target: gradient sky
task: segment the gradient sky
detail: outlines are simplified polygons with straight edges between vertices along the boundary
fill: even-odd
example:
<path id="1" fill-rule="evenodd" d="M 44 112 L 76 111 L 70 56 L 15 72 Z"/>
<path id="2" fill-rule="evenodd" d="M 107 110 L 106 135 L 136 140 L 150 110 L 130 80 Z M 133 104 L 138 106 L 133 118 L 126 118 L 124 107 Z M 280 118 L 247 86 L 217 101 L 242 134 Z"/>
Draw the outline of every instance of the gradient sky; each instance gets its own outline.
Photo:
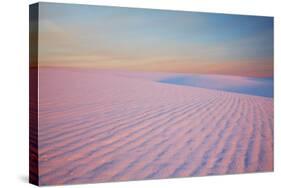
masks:
<path id="1" fill-rule="evenodd" d="M 170 11 L 96 6 L 46 3 L 40 3 L 39 16 L 39 66 L 46 66 L 89 67 L 103 69 L 114 69 L 144 71 L 220 74 L 225 74 L 260 77 L 273 77 L 273 17 L 244 16 L 220 14 L 198 13 L 182 11 Z"/>

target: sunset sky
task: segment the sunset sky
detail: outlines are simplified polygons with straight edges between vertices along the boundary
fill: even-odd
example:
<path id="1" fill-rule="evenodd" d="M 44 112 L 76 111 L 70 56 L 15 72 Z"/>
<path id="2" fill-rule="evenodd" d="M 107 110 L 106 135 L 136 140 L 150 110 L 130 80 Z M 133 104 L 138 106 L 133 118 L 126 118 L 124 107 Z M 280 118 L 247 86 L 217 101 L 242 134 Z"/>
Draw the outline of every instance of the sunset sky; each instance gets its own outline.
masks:
<path id="1" fill-rule="evenodd" d="M 245 16 L 188 12 L 182 11 L 172 11 L 95 6 L 47 3 L 40 3 L 39 8 L 39 66 L 56 67 L 88 67 L 102 69 L 115 69 L 141 71 L 147 71 L 214 74 L 224 74 L 261 77 L 273 77 L 273 17 Z"/>

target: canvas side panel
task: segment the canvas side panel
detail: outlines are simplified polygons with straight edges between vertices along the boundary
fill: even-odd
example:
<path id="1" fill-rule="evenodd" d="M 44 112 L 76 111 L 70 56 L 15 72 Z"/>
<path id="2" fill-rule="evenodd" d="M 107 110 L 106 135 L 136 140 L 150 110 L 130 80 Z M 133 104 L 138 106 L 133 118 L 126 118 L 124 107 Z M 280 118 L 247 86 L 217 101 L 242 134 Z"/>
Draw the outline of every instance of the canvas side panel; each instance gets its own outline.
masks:
<path id="1" fill-rule="evenodd" d="M 39 185 L 38 158 L 38 23 L 39 3 L 30 5 L 29 10 L 29 182 L 36 185 Z"/>

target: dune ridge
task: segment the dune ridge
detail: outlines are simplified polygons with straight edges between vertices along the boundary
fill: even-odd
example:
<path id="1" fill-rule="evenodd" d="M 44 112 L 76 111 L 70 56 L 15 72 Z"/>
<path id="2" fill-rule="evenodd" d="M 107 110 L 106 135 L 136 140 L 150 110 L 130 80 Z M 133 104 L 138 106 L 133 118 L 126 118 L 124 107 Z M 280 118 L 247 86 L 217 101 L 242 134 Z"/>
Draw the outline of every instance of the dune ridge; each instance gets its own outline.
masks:
<path id="1" fill-rule="evenodd" d="M 41 185 L 65 184 L 99 182 L 194 176 L 256 172 L 273 171 L 273 99 L 269 98 L 208 89 L 168 84 L 156 82 L 156 78 L 164 78 L 165 74 L 158 75 L 154 77 L 146 74 L 124 73 L 109 71 L 40 68 L 39 73 L 39 174 Z"/>

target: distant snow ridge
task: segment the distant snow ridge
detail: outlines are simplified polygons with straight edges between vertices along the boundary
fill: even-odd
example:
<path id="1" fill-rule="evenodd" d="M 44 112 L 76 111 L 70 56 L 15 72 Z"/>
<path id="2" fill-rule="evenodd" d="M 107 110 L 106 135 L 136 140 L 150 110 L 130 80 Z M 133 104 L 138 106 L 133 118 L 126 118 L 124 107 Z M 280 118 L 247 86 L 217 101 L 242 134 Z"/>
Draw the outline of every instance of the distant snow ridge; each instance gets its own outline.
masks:
<path id="1" fill-rule="evenodd" d="M 183 85 L 211 89 L 227 91 L 247 94 L 259 96 L 269 97 L 273 98 L 273 78 L 261 78 L 245 77 L 233 76 L 213 75 L 182 75 L 178 76 L 174 76 L 166 78 L 159 80 L 159 82 L 179 85 Z"/>

